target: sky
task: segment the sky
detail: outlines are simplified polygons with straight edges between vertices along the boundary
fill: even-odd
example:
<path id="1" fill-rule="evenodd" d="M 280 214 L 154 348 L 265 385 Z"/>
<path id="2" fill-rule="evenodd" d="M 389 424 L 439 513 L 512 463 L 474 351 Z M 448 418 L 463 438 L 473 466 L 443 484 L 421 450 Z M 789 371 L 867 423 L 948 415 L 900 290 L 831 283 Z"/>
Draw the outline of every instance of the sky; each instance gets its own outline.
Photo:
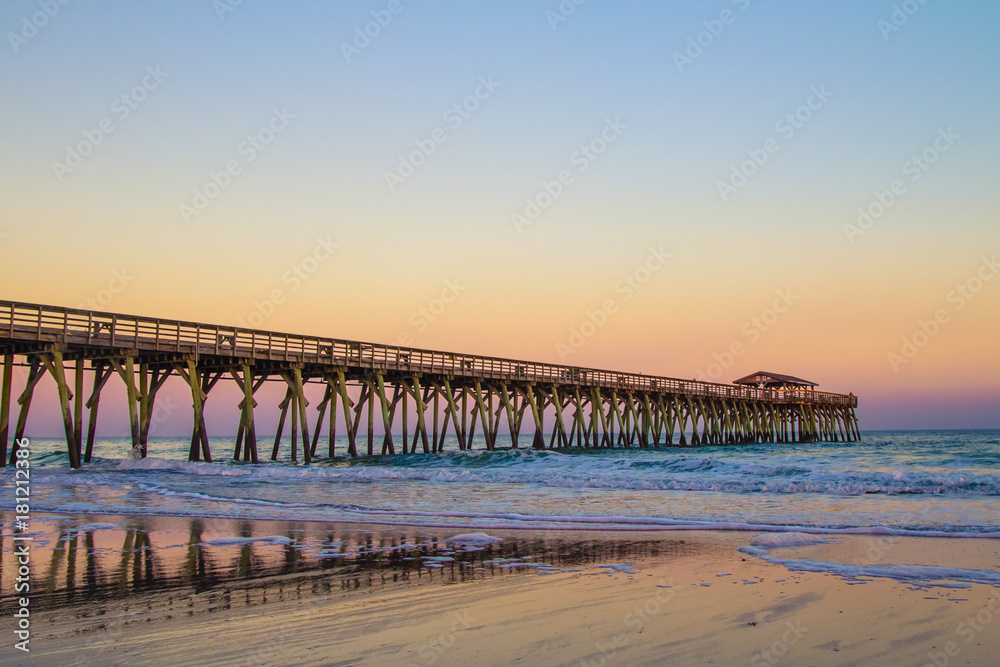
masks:
<path id="1" fill-rule="evenodd" d="M 1000 96 L 1000 4 L 985 2 L 725 0 L 661 3 L 557 0 L 493 2 L 186 0 L 144 3 L 7 0 L 0 5 L 0 75 L 5 103 L 0 106 L 0 298 L 4 299 L 724 382 L 762 369 L 807 378 L 827 391 L 859 395 L 861 429 L 1000 428 L 1000 232 L 996 183 Z M 59 434 L 54 385 L 45 380 L 28 431 Z M 190 396 L 173 380 L 164 388 L 178 405 L 160 433 L 190 432 Z M 125 425 L 123 401 L 102 400 L 102 429 L 113 434 Z M 235 431 L 236 407 L 210 428 Z"/>

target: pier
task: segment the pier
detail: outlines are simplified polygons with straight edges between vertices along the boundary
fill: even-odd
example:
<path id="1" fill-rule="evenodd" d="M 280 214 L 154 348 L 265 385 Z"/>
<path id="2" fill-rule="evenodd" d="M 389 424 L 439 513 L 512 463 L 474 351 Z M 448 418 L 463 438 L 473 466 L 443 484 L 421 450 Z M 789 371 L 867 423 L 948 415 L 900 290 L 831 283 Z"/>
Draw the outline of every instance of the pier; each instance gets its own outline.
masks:
<path id="1" fill-rule="evenodd" d="M 733 445 L 776 442 L 851 441 L 858 440 L 857 396 L 816 391 L 812 386 L 765 387 L 708 382 L 319 337 L 0 300 L 0 353 L 3 363 L 0 402 L 0 465 L 13 464 L 37 383 L 46 373 L 55 380 L 64 426 L 69 464 L 76 469 L 92 459 L 101 391 L 112 378 L 125 384 L 133 451 L 144 458 L 148 452 L 148 435 L 156 397 L 168 379 L 186 384 L 194 408 L 189 461 L 214 460 L 204 418 L 209 394 L 220 380 L 235 382 L 243 396 L 238 405 L 212 407 L 240 411 L 240 421 L 232 458 L 257 464 L 262 454 L 277 461 L 285 425 L 290 422 L 292 461 L 335 456 L 339 414 L 348 442 L 346 455 L 441 452 L 450 428 L 462 451 L 471 447 L 478 427 L 486 448 L 529 446 L 536 449 Z M 284 384 L 277 431 L 268 454 L 255 429 L 255 392 L 268 381 Z M 9 448 L 14 365 L 28 367 L 27 377 L 16 398 L 17 416 Z M 305 387 L 321 385 L 323 394 L 310 411 Z M 376 443 L 375 423 L 383 432 Z"/>

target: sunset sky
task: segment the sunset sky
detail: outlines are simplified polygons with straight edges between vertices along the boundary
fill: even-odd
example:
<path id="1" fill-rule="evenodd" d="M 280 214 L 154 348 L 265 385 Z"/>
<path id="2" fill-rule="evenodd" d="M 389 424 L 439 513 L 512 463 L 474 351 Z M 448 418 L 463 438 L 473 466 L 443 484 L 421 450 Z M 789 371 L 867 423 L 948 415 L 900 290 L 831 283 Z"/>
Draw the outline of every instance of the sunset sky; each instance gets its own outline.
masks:
<path id="1" fill-rule="evenodd" d="M 0 299 L 59 305 L 726 382 L 761 369 L 809 378 L 826 390 L 860 395 L 861 428 L 1000 428 L 1000 239 L 997 156 L 1000 152 L 1000 5 L 991 2 L 845 1 L 581 2 L 266 2 L 262 0 L 187 0 L 149 3 L 7 0 L 0 5 L 0 69 L 5 103 L 0 106 Z M 28 430 L 41 435 L 59 435 L 54 385 L 44 384 Z M 109 399 L 103 432 L 121 432 L 125 402 Z M 188 407 L 174 414 L 160 434 L 190 432 Z M 215 428 L 235 430 L 236 407 Z M 178 381 L 174 401 L 191 402 Z"/>

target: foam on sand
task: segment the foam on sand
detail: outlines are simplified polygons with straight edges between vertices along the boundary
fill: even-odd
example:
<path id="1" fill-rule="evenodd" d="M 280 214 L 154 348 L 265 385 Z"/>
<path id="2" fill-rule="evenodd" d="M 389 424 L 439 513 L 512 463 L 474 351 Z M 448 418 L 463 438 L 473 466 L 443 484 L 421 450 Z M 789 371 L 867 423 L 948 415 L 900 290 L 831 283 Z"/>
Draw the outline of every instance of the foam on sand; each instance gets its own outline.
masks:
<path id="1" fill-rule="evenodd" d="M 785 566 L 788 570 L 831 574 L 854 583 L 865 583 L 862 577 L 893 579 L 923 587 L 966 588 L 974 583 L 1000 587 L 1000 572 L 984 570 L 938 566 L 903 564 L 877 564 L 857 565 L 809 559 L 786 559 L 770 555 L 769 549 L 787 546 L 816 544 L 825 542 L 821 535 L 787 532 L 783 533 L 765 533 L 753 539 L 750 546 L 739 547 L 737 551 L 756 557 L 773 564 Z"/>
<path id="2" fill-rule="evenodd" d="M 91 523 L 76 527 L 73 530 L 77 532 L 90 532 L 98 530 L 113 529 L 119 527 L 115 524 L 98 522 L 96 523 Z"/>
<path id="3" fill-rule="evenodd" d="M 253 543 L 262 543 L 278 545 L 283 545 L 292 543 L 293 539 L 283 536 L 269 536 L 265 537 L 225 537 L 215 538 L 204 543 L 210 546 L 222 546 L 243 545 Z"/>
<path id="4" fill-rule="evenodd" d="M 466 545 L 482 546 L 502 542 L 502 538 L 495 537 L 481 532 L 476 533 L 462 534 L 448 538 L 445 541 L 450 543 Z"/>
<path id="5" fill-rule="evenodd" d="M 757 536 L 751 541 L 751 545 L 756 547 L 771 548 L 786 546 L 805 545 L 823 543 L 827 541 L 821 536 L 816 534 L 809 534 L 801 532 L 784 532 L 782 533 L 765 533 Z"/>

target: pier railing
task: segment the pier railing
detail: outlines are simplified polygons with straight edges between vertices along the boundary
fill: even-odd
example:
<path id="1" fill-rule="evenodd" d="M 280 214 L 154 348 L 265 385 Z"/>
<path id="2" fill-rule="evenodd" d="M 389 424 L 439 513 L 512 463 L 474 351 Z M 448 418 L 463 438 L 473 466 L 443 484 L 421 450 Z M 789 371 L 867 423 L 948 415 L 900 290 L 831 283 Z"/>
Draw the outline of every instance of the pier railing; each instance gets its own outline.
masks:
<path id="1" fill-rule="evenodd" d="M 626 391 L 655 391 L 699 397 L 789 403 L 814 403 L 854 408 L 857 404 L 856 396 L 814 391 L 810 389 L 765 389 L 676 378 L 404 347 L 356 341 L 128 315 L 0 300 L 0 342 L 33 342 L 191 355 L 322 365 L 345 368 L 410 373 L 446 373 L 453 377 L 595 386 Z"/>

